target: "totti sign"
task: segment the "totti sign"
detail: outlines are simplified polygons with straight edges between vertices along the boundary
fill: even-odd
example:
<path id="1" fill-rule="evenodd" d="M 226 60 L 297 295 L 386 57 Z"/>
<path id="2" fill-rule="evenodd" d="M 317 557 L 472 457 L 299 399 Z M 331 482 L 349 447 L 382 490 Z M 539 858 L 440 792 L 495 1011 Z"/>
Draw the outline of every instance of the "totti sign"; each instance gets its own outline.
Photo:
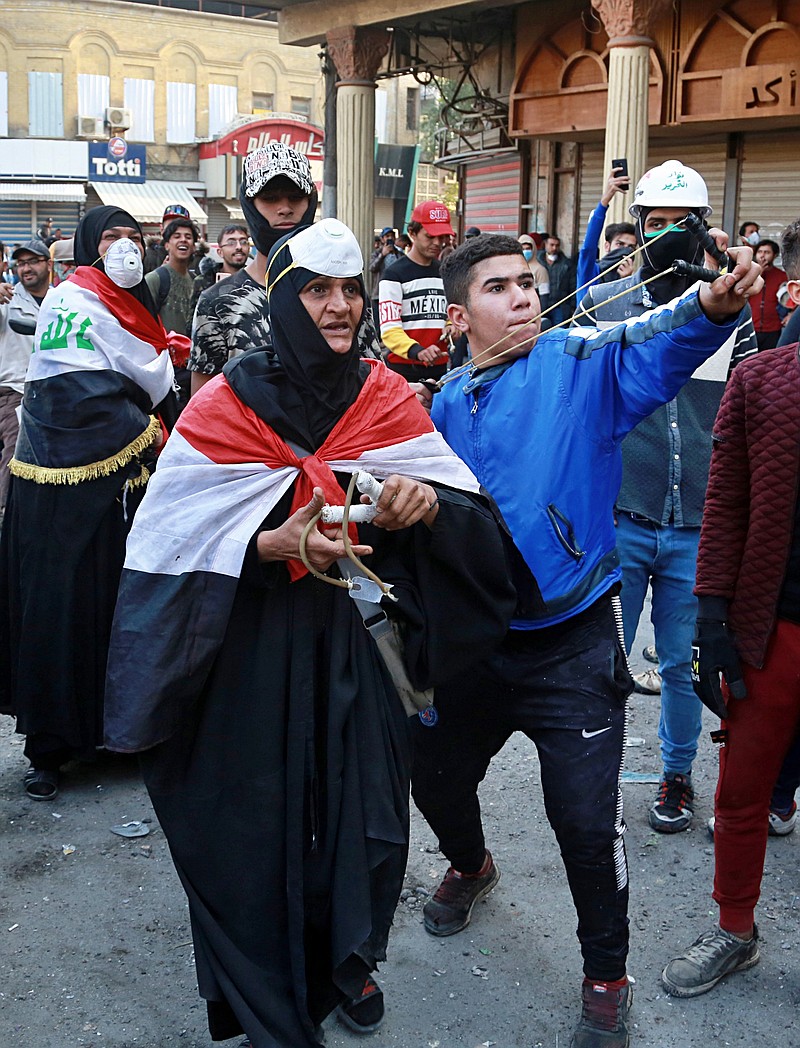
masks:
<path id="1" fill-rule="evenodd" d="M 123 138 L 115 137 L 107 143 L 89 143 L 89 181 L 144 183 L 146 179 L 146 147 L 142 145 L 130 145 Z"/>

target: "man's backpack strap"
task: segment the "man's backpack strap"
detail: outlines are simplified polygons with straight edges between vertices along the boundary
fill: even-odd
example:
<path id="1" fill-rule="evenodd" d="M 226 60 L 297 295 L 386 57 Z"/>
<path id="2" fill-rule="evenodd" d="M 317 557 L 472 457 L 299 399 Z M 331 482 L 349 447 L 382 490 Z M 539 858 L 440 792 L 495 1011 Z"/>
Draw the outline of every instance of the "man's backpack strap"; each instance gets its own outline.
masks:
<path id="1" fill-rule="evenodd" d="M 168 298 L 171 284 L 171 279 L 169 269 L 164 263 L 157 270 L 159 281 L 155 304 L 156 311 L 159 315 Z"/>

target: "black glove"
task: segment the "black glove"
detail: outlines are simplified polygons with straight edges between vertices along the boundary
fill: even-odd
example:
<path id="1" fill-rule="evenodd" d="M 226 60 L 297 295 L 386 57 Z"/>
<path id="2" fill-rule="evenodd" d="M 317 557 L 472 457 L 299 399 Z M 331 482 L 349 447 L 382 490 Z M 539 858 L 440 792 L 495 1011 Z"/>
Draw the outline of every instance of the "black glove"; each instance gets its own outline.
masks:
<path id="1" fill-rule="evenodd" d="M 738 656 L 733 639 L 724 621 L 720 619 L 698 617 L 692 649 L 691 678 L 695 692 L 705 706 L 722 719 L 727 719 L 728 712 L 720 687 L 720 673 L 723 675 L 733 698 L 744 699 L 747 693 Z"/>

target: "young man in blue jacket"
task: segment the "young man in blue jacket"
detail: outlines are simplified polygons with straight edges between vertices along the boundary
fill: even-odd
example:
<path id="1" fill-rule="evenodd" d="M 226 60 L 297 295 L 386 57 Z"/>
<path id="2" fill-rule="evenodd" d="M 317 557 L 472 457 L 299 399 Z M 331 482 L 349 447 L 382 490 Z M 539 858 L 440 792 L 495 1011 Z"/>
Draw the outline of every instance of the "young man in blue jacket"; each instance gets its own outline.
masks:
<path id="1" fill-rule="evenodd" d="M 615 545 L 613 507 L 621 476 L 620 443 L 627 432 L 660 404 L 671 399 L 697 366 L 728 338 L 748 297 L 762 285 L 750 248 L 738 249 L 735 271 L 651 313 L 608 330 L 555 330 L 537 340 L 539 304 L 520 244 L 509 237 L 482 235 L 462 245 L 441 266 L 452 325 L 469 338 L 474 366 L 433 398 L 432 420 L 494 498 L 506 524 L 510 568 L 518 595 L 517 608 L 504 644 L 478 667 L 436 692 L 436 714 L 417 723 L 413 794 L 452 866 L 424 910 L 425 929 L 437 936 L 452 935 L 468 925 L 474 904 L 494 887 L 500 874 L 484 842 L 477 791 L 490 762 L 515 730 L 524 731 L 538 747 L 546 812 L 559 844 L 578 917 L 578 935 L 584 959 L 583 1011 L 571 1048 L 627 1048 L 631 988 L 625 971 L 628 947 L 627 876 L 619 779 L 622 758 L 626 699 L 633 688 L 621 641 L 621 618 L 614 602 L 621 576 Z"/>

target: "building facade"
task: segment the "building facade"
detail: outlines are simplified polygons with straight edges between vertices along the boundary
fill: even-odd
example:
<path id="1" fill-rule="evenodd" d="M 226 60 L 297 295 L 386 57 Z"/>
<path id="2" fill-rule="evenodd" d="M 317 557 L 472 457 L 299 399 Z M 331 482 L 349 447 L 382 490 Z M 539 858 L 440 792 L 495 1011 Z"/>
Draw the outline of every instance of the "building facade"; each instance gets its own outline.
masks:
<path id="1" fill-rule="evenodd" d="M 800 167 L 800 94 L 797 84 L 800 49 L 800 4 L 793 0 L 680 0 L 653 17 L 650 29 L 646 140 L 646 167 L 674 157 L 698 169 L 708 182 L 714 222 L 733 234 L 744 220 L 758 221 L 764 234 L 773 237 L 800 213 L 798 172 Z M 573 249 L 579 244 L 589 213 L 601 195 L 608 172 L 605 143 L 608 114 L 610 35 L 599 18 L 587 18 L 584 10 L 547 7 L 549 18 L 531 19 L 534 3 L 518 8 L 514 79 L 509 96 L 509 135 L 518 145 L 520 156 L 520 203 L 528 206 L 532 229 L 557 229 Z"/>
<path id="2" fill-rule="evenodd" d="M 81 4 L 52 0 L 3 0 L 0 30 L 0 239 L 11 242 L 27 239 L 46 216 L 68 236 L 86 206 L 115 200 L 115 185 L 129 210 L 152 228 L 166 204 L 184 201 L 199 223 L 206 226 L 210 200 L 199 170 L 199 145 L 219 137 L 244 116 L 257 120 L 277 111 L 314 126 L 321 124 L 323 95 L 318 49 L 282 46 L 275 21 L 178 10 L 116 0 L 81 0 Z M 134 164 L 103 164 L 102 171 L 115 170 L 112 178 L 97 178 L 97 166 L 90 167 L 90 145 L 107 143 L 112 136 L 123 139 L 143 162 L 145 179 L 132 175 Z"/>
<path id="3" fill-rule="evenodd" d="M 355 128 L 361 108 L 369 105 L 370 83 L 380 68 L 442 78 L 460 89 L 442 110 L 446 131 L 437 161 L 458 173 L 460 223 L 498 232 L 557 231 L 570 254 L 579 248 L 589 212 L 601 196 L 612 158 L 626 157 L 634 183 L 647 167 L 673 157 L 699 169 L 709 182 L 715 222 L 733 234 L 744 220 L 758 221 L 766 235 L 773 235 L 800 211 L 796 190 L 800 145 L 800 110 L 796 56 L 800 53 L 800 3 L 796 0 L 594 0 L 501 0 L 489 10 L 481 0 L 401 0 L 391 5 L 344 0 L 331 9 L 320 0 L 272 0 L 278 9 L 281 39 L 300 46 L 325 39 L 343 54 L 338 104 Z M 357 181 L 340 180 L 340 205 L 356 217 L 368 204 Z M 344 150 L 352 152 L 352 169 L 366 162 L 366 143 L 353 136 L 340 142 L 340 171 Z M 616 197 L 609 212 L 611 219 L 623 218 L 628 201 Z"/>

